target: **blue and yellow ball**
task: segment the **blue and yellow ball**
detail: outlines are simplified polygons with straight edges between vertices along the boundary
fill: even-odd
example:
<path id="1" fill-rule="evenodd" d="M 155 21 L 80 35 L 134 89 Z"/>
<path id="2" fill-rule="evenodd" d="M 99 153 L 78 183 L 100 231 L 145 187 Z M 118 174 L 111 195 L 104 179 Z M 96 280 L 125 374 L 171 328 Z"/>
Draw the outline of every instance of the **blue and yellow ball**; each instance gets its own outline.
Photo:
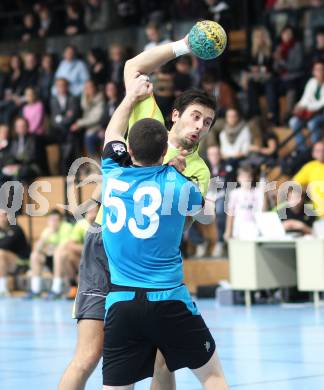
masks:
<path id="1" fill-rule="evenodd" d="M 227 42 L 227 37 L 226 33 L 222 27 L 216 22 L 208 20 L 204 20 L 196 23 L 191 29 L 188 36 L 188 41 L 190 49 L 194 55 L 202 59 L 207 60 L 213 59 L 217 57 L 222 54 L 226 46 Z"/>

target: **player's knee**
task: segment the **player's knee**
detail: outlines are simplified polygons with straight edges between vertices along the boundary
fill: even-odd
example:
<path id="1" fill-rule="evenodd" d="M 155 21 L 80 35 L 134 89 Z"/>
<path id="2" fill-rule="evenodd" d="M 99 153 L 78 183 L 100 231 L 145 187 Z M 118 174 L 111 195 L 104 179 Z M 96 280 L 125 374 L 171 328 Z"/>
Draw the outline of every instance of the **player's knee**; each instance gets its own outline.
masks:
<path id="1" fill-rule="evenodd" d="M 74 364 L 77 368 L 81 372 L 85 374 L 90 374 L 97 365 L 102 355 L 102 350 L 99 348 L 91 348 L 87 351 L 82 351 L 82 353 L 78 353 L 75 357 L 74 360 Z"/>
<path id="2" fill-rule="evenodd" d="M 224 377 L 222 376 L 214 375 L 210 375 L 206 380 L 203 385 L 205 390 L 217 389 L 218 390 L 229 390 L 229 387 L 226 382 Z"/>

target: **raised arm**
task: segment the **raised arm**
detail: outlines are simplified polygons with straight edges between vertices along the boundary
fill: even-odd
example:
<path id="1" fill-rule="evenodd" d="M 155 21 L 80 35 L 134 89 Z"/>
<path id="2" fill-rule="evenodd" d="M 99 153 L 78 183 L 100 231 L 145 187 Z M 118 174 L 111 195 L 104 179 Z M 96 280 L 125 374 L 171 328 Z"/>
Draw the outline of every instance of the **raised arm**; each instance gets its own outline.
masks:
<path id="1" fill-rule="evenodd" d="M 137 71 L 129 80 L 128 85 L 126 89 L 126 94 L 124 98 L 114 113 L 106 129 L 105 136 L 104 147 L 108 142 L 115 141 L 120 141 L 125 142 L 125 134 L 127 130 L 129 118 L 133 108 L 136 103 L 146 98 L 152 93 L 153 87 L 146 75 L 141 75 Z"/>
<path id="2" fill-rule="evenodd" d="M 124 70 L 124 78 L 126 89 L 128 85 L 137 73 L 149 75 L 150 74 L 162 65 L 171 60 L 181 55 L 186 54 L 190 52 L 187 42 L 187 37 L 186 37 L 178 41 L 160 45 L 151 49 L 144 51 L 126 62 Z"/>

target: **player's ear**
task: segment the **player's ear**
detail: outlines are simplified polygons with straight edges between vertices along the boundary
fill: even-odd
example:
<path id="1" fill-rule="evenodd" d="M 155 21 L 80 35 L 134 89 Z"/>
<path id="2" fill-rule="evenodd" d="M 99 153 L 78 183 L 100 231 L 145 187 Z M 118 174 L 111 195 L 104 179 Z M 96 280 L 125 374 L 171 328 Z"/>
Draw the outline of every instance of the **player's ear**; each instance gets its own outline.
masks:
<path id="1" fill-rule="evenodd" d="M 128 146 L 128 152 L 131 158 L 132 161 L 134 159 L 134 155 L 130 146 Z"/>
<path id="2" fill-rule="evenodd" d="M 168 147 L 168 146 L 167 144 L 162 154 L 163 159 L 167 153 Z"/>
<path id="3" fill-rule="evenodd" d="M 171 115 L 171 119 L 174 124 L 178 119 L 179 119 L 180 115 L 179 111 L 175 109 L 174 108 Z"/>

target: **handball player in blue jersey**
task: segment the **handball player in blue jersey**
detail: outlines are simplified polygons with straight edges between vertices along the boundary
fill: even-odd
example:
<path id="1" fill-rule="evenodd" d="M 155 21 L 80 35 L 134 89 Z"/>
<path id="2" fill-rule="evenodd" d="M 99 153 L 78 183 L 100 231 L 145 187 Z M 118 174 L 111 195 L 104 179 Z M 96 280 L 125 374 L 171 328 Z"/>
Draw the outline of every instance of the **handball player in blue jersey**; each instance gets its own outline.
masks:
<path id="1" fill-rule="evenodd" d="M 153 119 L 142 119 L 131 127 L 127 147 L 124 137 L 128 127 L 128 120 L 135 104 L 152 93 L 152 85 L 147 77 L 138 73 L 128 86 L 125 97 L 115 112 L 106 130 L 102 162 L 103 188 L 102 202 L 103 206 L 102 235 L 111 275 L 111 287 L 106 299 L 105 333 L 103 357 L 103 390 L 132 390 L 136 382 L 153 375 L 156 352 L 160 350 L 170 372 L 185 367 L 192 369 L 205 390 L 228 389 L 215 349 L 215 343 L 184 284 L 180 244 L 186 217 L 203 213 L 203 198 L 198 187 L 171 166 L 162 164 L 168 147 L 168 134 L 166 128 L 159 122 Z"/>

